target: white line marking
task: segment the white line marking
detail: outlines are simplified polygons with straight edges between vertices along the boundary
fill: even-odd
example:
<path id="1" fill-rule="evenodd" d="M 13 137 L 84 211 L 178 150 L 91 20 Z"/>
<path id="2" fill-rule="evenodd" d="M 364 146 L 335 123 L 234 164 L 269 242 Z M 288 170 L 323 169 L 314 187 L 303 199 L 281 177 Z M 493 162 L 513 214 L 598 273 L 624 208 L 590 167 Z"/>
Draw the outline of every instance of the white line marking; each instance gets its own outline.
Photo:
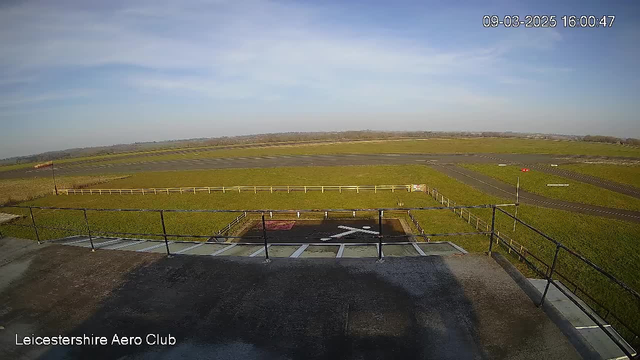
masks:
<path id="1" fill-rule="evenodd" d="M 588 326 L 580 326 L 574 327 L 578 330 L 586 329 L 590 329 L 601 328 L 597 325 L 592 325 Z M 603 327 L 611 327 L 611 325 L 609 324 L 604 324 Z"/>
<path id="2" fill-rule="evenodd" d="M 174 253 L 177 254 L 181 254 L 188 251 L 199 247 L 204 245 L 204 243 L 200 243 L 202 244 L 197 244 L 193 246 L 188 247 L 184 249 L 180 250 Z"/>
<path id="3" fill-rule="evenodd" d="M 449 241 L 445 242 L 449 244 L 452 246 L 462 253 L 465 254 L 469 253 L 468 252 L 462 248 L 451 242 L 447 242 Z"/>
<path id="4" fill-rule="evenodd" d="M 150 247 L 139 250 L 136 251 L 138 252 L 145 252 L 165 245 L 165 243 L 163 242 L 161 243 L 156 245 L 150 246 Z M 170 244 L 173 242 L 167 242 Z"/>
<path id="5" fill-rule="evenodd" d="M 338 252 L 336 256 L 336 258 L 341 258 L 343 255 L 345 247 L 345 244 L 343 243 L 339 245 L 341 246 L 340 247 Z"/>
<path id="6" fill-rule="evenodd" d="M 146 242 L 146 240 L 142 240 L 140 241 L 135 241 L 131 243 L 118 246 L 112 248 L 109 250 L 114 250 L 123 248 L 137 244 Z"/>
<path id="7" fill-rule="evenodd" d="M 426 256 L 426 255 L 422 249 L 415 243 L 412 244 L 417 252 L 422 256 Z"/>
<path id="8" fill-rule="evenodd" d="M 303 244 L 289 257 L 292 258 L 298 258 L 309 246 L 309 244 Z"/>
<path id="9" fill-rule="evenodd" d="M 87 239 L 79 240 L 78 240 L 70 242 L 63 243 L 63 245 L 70 245 L 86 241 L 89 241 L 89 238 L 85 238 Z"/>
<path id="10" fill-rule="evenodd" d="M 340 225 L 337 227 L 342 229 L 349 230 L 350 230 L 372 234 L 378 234 L 380 233 L 376 231 L 360 229 L 347 226 Z"/>
<path id="11" fill-rule="evenodd" d="M 266 250 L 264 249 L 266 248 L 262 247 L 261 248 L 250 255 L 248 256 L 250 257 L 254 257 L 260 254 Z M 267 248 L 270 248 L 271 246 L 271 244 L 269 244 L 268 243 Z"/>
<path id="12" fill-rule="evenodd" d="M 216 256 L 221 253 L 236 246 L 238 244 L 233 244 L 229 246 L 228 246 L 214 252 L 215 253 L 210 254 L 210 256 Z"/>
<path id="13" fill-rule="evenodd" d="M 108 246 L 108 245 L 116 243 L 121 241 L 123 239 L 113 239 L 115 240 L 107 241 L 98 244 L 94 244 L 94 247 L 101 247 Z"/>

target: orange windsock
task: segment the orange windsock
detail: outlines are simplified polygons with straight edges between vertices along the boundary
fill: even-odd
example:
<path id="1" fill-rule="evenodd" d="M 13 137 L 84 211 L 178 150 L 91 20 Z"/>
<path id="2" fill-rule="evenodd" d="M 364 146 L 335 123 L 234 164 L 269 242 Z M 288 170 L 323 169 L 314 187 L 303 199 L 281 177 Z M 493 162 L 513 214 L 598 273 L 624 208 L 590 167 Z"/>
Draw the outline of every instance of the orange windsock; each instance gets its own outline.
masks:
<path id="1" fill-rule="evenodd" d="M 53 165 L 53 161 L 51 161 L 44 163 L 35 165 L 34 168 L 36 169 L 45 168 Z"/>

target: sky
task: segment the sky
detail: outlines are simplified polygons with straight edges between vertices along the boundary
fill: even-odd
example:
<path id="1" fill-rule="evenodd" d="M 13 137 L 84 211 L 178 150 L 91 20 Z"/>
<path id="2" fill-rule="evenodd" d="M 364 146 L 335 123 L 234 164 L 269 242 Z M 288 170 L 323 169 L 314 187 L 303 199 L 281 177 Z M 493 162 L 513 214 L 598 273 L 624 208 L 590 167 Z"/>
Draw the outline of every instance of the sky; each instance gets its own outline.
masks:
<path id="1" fill-rule="evenodd" d="M 541 132 L 583 135 L 594 134 L 640 138 L 639 104 L 640 84 L 640 2 L 633 0 L 599 1 L 307 1 L 269 0 L 96 1 L 76 0 L 36 1 L 0 0 L 0 158 L 71 148 L 148 141 L 297 131 L 388 130 Z M 524 15 L 556 15 L 558 24 L 555 28 L 483 28 L 483 15 Z M 563 28 L 562 15 L 616 15 L 612 28 Z"/>

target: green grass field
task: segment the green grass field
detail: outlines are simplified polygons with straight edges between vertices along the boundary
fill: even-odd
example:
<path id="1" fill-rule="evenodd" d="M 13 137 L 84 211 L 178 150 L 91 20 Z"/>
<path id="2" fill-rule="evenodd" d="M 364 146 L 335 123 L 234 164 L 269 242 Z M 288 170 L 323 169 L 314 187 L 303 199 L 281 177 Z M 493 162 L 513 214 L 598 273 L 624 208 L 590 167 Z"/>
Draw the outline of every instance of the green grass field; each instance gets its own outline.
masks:
<path id="1" fill-rule="evenodd" d="M 520 177 L 520 185 L 521 189 L 550 198 L 574 202 L 623 209 L 640 211 L 640 200 L 633 197 L 608 190 L 592 185 L 573 180 L 560 176 L 548 174 L 534 170 L 525 173 L 520 171 L 521 166 L 506 166 L 502 167 L 492 164 L 463 164 L 462 167 L 466 168 L 502 181 L 515 186 L 517 182 L 517 177 Z M 569 187 L 547 187 L 549 183 L 558 184 L 556 183 L 569 184 Z"/>
<path id="2" fill-rule="evenodd" d="M 31 179 L 6 179 L 0 180 L 0 205 L 30 200 L 39 197 L 52 194 L 54 190 L 52 179 L 48 178 L 35 178 Z M 59 189 L 66 188 L 80 188 L 103 183 L 124 177 L 122 176 L 60 176 L 56 180 Z"/>
<path id="3" fill-rule="evenodd" d="M 562 165 L 562 169 L 564 169 L 580 173 L 593 176 L 612 181 L 633 186 L 640 188 L 640 166 L 636 165 L 622 165 L 600 164 L 569 164 L 567 165 Z"/>
<path id="4" fill-rule="evenodd" d="M 104 188 L 186 186 L 315 184 L 322 185 L 409 184 L 425 183 L 461 204 L 469 205 L 503 203 L 504 199 L 489 196 L 428 167 L 417 165 L 401 166 L 362 166 L 255 169 L 233 169 L 198 171 L 139 173 L 125 179 L 117 180 L 97 186 Z M 399 201 L 407 207 L 420 207 L 435 206 L 439 204 L 424 193 L 390 192 L 372 193 L 338 192 L 282 193 L 218 193 L 139 195 L 77 195 L 49 196 L 24 203 L 30 205 L 63 207 L 177 209 L 298 209 L 396 207 Z M 520 206 L 519 217 L 587 257 L 636 289 L 640 289 L 640 244 L 636 241 L 640 235 L 640 225 L 633 223 L 530 206 Z M 598 300 L 617 309 L 616 313 L 638 320 L 636 308 L 625 295 L 592 270 L 563 255 L 558 270 L 576 280 L 582 287 L 599 296 Z M 141 213 L 89 212 L 90 227 L 95 231 L 144 232 L 161 233 L 159 214 L 153 212 Z M 211 235 L 234 218 L 237 214 L 168 213 L 165 218 L 168 233 L 199 235 Z M 532 252 L 551 263 L 554 247 L 540 236 L 520 226 L 513 232 L 513 222 L 504 215 L 497 218 L 497 229 L 520 242 Z M 473 227 L 448 210 L 413 212 L 428 233 L 473 231 Z M 82 211 L 35 210 L 36 220 L 39 225 L 62 227 L 85 228 Z M 466 237 L 459 236 L 433 239 L 453 241 L 471 252 L 487 251 L 488 237 L 477 235 Z M 31 228 L 1 226 L 2 233 L 27 238 L 35 238 Z M 71 235 L 63 231 L 43 230 L 41 234 L 45 239 Z M 490 210 L 473 210 L 485 219 L 490 220 Z M 23 210 L 5 209 L 5 212 L 27 213 Z M 31 223 L 28 217 L 17 222 L 25 225 Z M 518 267 L 524 268 L 516 259 L 511 258 Z"/>
<path id="5" fill-rule="evenodd" d="M 190 149 L 195 151 L 185 154 L 174 154 L 168 153 L 177 149 L 158 150 L 135 153 L 119 154 L 60 160 L 56 163 L 70 165 L 75 162 L 87 160 L 99 160 L 99 164 L 108 164 L 169 160 L 253 156 L 276 155 L 342 154 L 397 153 L 431 153 L 435 154 L 450 153 L 516 153 L 539 154 L 616 156 L 627 157 L 640 157 L 640 148 L 612 144 L 566 141 L 492 138 L 458 139 L 395 140 L 342 143 L 310 144 L 287 145 L 239 149 L 216 149 L 219 147 L 203 147 Z M 0 171 L 30 167 L 35 164 L 19 164 L 17 165 L 0 166 Z M 124 158 L 136 154 L 141 155 Z"/>

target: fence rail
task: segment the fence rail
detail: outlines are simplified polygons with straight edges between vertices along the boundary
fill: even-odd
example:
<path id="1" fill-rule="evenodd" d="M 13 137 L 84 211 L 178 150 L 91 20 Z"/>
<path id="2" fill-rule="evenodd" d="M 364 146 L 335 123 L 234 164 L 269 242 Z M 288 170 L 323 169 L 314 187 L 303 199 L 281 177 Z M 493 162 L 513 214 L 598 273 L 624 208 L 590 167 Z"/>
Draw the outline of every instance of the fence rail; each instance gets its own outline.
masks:
<path id="1" fill-rule="evenodd" d="M 93 195 L 129 195 L 168 194 L 173 193 L 188 194 L 220 192 L 224 193 L 245 192 L 288 192 L 304 192 L 319 191 L 324 193 L 326 191 L 335 191 L 339 192 L 348 191 L 354 191 L 358 193 L 361 191 L 372 191 L 375 193 L 378 191 L 404 191 L 408 192 L 417 191 L 421 191 L 419 186 L 413 185 L 276 185 L 272 186 L 227 186 L 205 187 L 186 187 L 152 188 L 109 189 L 58 189 L 59 194 L 69 195 L 78 194 L 82 195 L 86 194 Z"/>
<path id="2" fill-rule="evenodd" d="M 437 201 L 449 208 L 462 219 L 466 219 L 469 224 L 478 230 L 485 229 L 485 234 L 490 237 L 490 252 L 495 237 L 495 243 L 504 247 L 510 255 L 516 257 L 540 276 L 548 281 L 547 285 L 539 305 L 543 304 L 550 284 L 552 284 L 564 294 L 598 325 L 630 359 L 638 359 L 638 354 L 631 354 L 627 347 L 616 338 L 617 333 L 611 333 L 602 321 L 612 318 L 629 335 L 624 337 L 634 348 L 640 346 L 640 336 L 637 330 L 596 299 L 583 288 L 570 279 L 566 274 L 562 274 L 555 269 L 557 260 L 560 250 L 563 250 L 602 274 L 614 283 L 633 296 L 640 306 L 640 294 L 578 253 L 500 208 L 496 208 L 515 221 L 534 231 L 556 246 L 556 252 L 554 258 L 550 264 L 534 254 L 521 244 L 493 227 L 489 222 L 483 220 L 466 208 L 457 206 L 456 202 L 439 193 L 437 189 L 426 187 L 426 193 Z M 586 298 L 590 302 L 598 306 L 599 310 L 604 311 L 605 315 L 601 316 L 601 320 L 594 317 L 580 304 L 566 294 L 566 290 L 561 288 L 553 279 L 554 275 L 562 279 L 565 284 L 572 287 L 565 287 L 578 298 Z M 491 221 L 495 222 L 495 211 Z M 599 316 L 600 312 L 590 308 Z M 543 266 L 544 270 L 539 267 Z"/>

